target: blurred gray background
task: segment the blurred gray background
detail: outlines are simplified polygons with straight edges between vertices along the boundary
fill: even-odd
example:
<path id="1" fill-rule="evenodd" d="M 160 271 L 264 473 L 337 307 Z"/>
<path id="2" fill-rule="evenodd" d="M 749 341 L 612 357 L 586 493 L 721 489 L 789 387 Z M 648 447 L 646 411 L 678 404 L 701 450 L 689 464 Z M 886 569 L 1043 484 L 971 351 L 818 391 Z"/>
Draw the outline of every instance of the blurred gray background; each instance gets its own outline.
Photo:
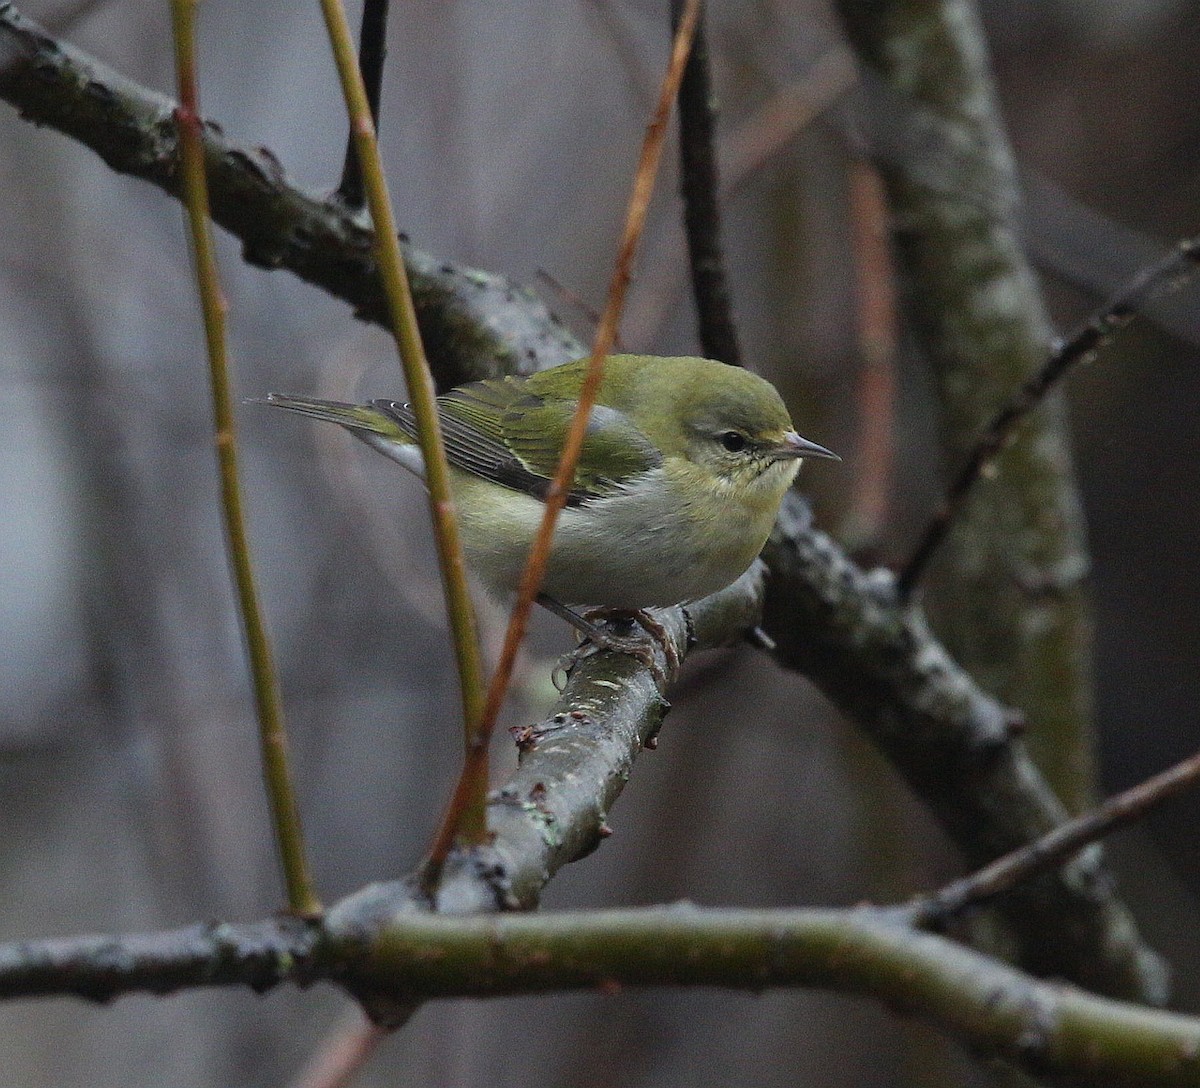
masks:
<path id="1" fill-rule="evenodd" d="M 159 927 L 208 918 L 251 920 L 283 901 L 260 788 L 255 728 L 220 532 L 201 333 L 179 206 L 0 104 L 0 764 L 0 939 Z M 244 477 L 261 589 L 278 651 L 309 843 L 325 898 L 407 870 L 419 858 L 450 788 L 457 754 L 456 692 L 420 489 L 398 469 L 331 429 L 247 405 L 240 412 Z M 399 224 L 421 248 L 531 283 L 542 269 L 593 307 L 601 306 L 634 161 L 667 50 L 665 2 L 394 2 L 381 130 Z M 954 874 L 957 863 L 903 787 L 800 677 L 779 674 L 748 650 L 713 654 L 690 664 L 657 750 L 641 759 L 602 849 L 549 886 L 547 907 L 652 903 L 684 897 L 706 904 L 801 905 L 897 898 Z M 748 363 L 784 387 L 802 432 L 842 452 L 845 464 L 806 470 L 821 527 L 843 533 L 864 473 L 847 183 L 859 105 L 833 14 L 819 3 L 713 2 L 709 20 L 729 195 L 726 228 L 736 310 Z M 1013 0 L 983 4 L 1002 102 L 1026 185 L 1028 236 L 1063 327 L 1200 218 L 1200 10 L 1185 0 Z M 1077 456 L 1094 546 L 1102 789 L 1124 787 L 1194 749 L 1200 582 L 1197 550 L 1200 286 L 1171 298 L 1069 383 Z M 968 1061 L 927 1032 L 863 1003 L 816 994 L 658 993 L 430 1004 L 372 1060 L 360 1085 L 886 1086 L 975 1083 Z M 107 1009 L 50 1000 L 0 1005 L 0 1082 L 27 1087 L 287 1085 L 350 1006 L 331 989 L 258 998 L 239 991 L 124 999 Z M 329 191 L 340 172 L 346 125 L 316 4 L 207 2 L 201 7 L 203 107 L 236 140 L 273 149 L 296 184 Z M 219 240 L 239 397 L 275 390 L 350 398 L 403 393 L 389 338 L 288 275 L 247 268 L 228 237 Z M 1146 932 L 1176 965 L 1180 1006 L 1197 1010 L 1197 799 L 1180 800 L 1113 844 L 1124 888 Z M 697 350 L 684 270 L 674 164 L 667 158 L 622 332 L 625 347 L 668 354 Z M 922 361 L 900 336 L 895 475 L 880 530 L 854 542 L 886 562 L 904 557 L 935 498 L 939 470 Z M 68 37 L 130 77 L 168 93 L 174 84 L 166 2 L 108 0 L 71 25 Z M 532 720 L 549 704 L 549 663 L 572 642 L 565 627 L 540 619 L 506 720 Z M 769 111 L 808 95 L 821 115 L 790 133 Z M 587 314 L 545 286 L 552 306 L 587 337 Z M 42 20 L 68 9 L 32 0 L 22 10 Z M 493 650 L 502 616 L 483 607 Z"/>

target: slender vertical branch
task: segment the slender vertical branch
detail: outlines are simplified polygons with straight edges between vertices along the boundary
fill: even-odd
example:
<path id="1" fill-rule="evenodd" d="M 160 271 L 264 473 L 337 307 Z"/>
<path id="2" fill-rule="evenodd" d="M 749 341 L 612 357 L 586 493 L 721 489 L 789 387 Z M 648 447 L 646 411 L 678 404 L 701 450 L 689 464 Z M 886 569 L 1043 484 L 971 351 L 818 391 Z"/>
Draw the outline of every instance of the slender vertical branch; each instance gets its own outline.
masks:
<path id="1" fill-rule="evenodd" d="M 473 842 L 466 829 L 482 823 L 487 790 L 488 746 L 547 563 L 553 531 L 569 492 L 591 412 L 603 374 L 604 361 L 615 340 L 637 246 L 643 230 L 660 160 L 672 103 L 676 97 L 699 17 L 700 0 L 689 0 L 675 35 L 671 57 L 652 119 L 646 131 L 630 197 L 624 229 L 608 291 L 605 309 L 599 323 L 574 417 L 565 439 L 559 466 L 547 492 L 543 517 L 522 578 L 497 667 L 490 684 L 479 730 L 469 748 L 455 793 L 430 850 L 425 879 L 428 887 L 435 884 L 449 852 L 459 834 Z"/>
<path id="2" fill-rule="evenodd" d="M 721 240 L 720 188 L 714 141 L 716 119 L 703 12 L 696 25 L 693 44 L 679 88 L 679 116 L 681 187 L 693 294 L 697 310 L 699 338 L 704 356 L 735 365 L 742 365 Z M 684 0 L 671 0 L 672 29 L 677 32 L 684 8 Z"/>
<path id="3" fill-rule="evenodd" d="M 856 322 L 860 355 L 858 481 L 841 535 L 850 551 L 874 545 L 885 522 L 893 468 L 896 388 L 895 353 L 897 323 L 893 265 L 888 243 L 886 194 L 873 164 L 856 156 L 849 162 L 848 194 L 856 278 Z"/>
<path id="4" fill-rule="evenodd" d="M 195 52 L 195 0 L 172 0 L 172 8 L 179 100 L 174 114 L 179 133 L 183 196 L 190 232 L 208 353 L 222 505 L 230 559 L 246 642 L 258 716 L 264 776 L 274 829 L 285 878 L 290 912 L 303 917 L 319 916 L 322 908 L 315 892 L 305 850 L 298 807 L 292 783 L 280 693 L 269 640 L 255 588 L 240 487 L 225 328 L 226 303 L 221 290 L 209 218 L 207 184 Z"/>
<path id="5" fill-rule="evenodd" d="M 1051 340 L 1050 325 L 1036 277 L 1025 254 L 1015 212 L 1021 199 L 1014 162 L 996 101 L 977 0 L 834 0 L 866 77 L 869 135 L 889 197 L 897 265 L 906 284 L 909 324 L 933 371 L 942 443 L 951 463 L 962 463 L 988 420 L 1046 356 Z M 1093 784 L 1091 614 L 1086 575 L 1089 559 L 1061 403 L 1050 401 L 1029 418 L 1020 441 L 1012 444 L 989 488 L 977 490 L 948 545 L 926 602 L 932 621 L 954 655 L 988 691 L 1025 712 L 1026 740 L 1051 783 L 1072 812 L 1087 807 Z"/>
<path id="6" fill-rule="evenodd" d="M 365 89 L 373 123 L 378 132 L 381 88 L 384 65 L 386 58 L 386 37 L 388 10 L 388 0 L 364 0 L 359 41 L 359 69 Z M 335 195 L 346 207 L 359 211 L 366 205 L 362 171 L 356 148 L 354 136 L 352 131 L 348 137 L 342 176 Z"/>
<path id="7" fill-rule="evenodd" d="M 340 0 L 320 0 L 343 89 L 375 233 L 375 255 L 418 429 L 419 443 L 423 457 L 435 539 L 459 675 L 464 719 L 465 743 L 470 751 L 478 730 L 484 692 L 481 663 L 443 440 L 436 408 L 435 389 L 417 323 L 412 296 L 399 245 L 388 189 L 378 150 L 368 97 L 357 64 L 349 25 Z M 477 842 L 485 833 L 482 807 L 473 814 L 464 832 Z"/>

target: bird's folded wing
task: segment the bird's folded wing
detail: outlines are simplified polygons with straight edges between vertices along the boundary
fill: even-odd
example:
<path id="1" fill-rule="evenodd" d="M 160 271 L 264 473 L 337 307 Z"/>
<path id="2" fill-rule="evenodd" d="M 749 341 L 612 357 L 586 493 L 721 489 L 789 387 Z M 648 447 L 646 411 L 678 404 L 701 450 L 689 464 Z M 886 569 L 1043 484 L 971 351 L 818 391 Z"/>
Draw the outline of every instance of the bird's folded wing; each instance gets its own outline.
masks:
<path id="1" fill-rule="evenodd" d="M 449 461 L 458 468 L 543 500 L 555 471 L 577 402 L 531 393 L 522 379 L 510 377 L 465 385 L 437 398 L 439 414 Z M 592 412 L 567 505 L 576 505 L 617 492 L 636 477 L 662 464 L 658 450 L 623 412 L 598 404 Z M 407 434 L 416 437 L 416 420 L 408 405 L 390 401 L 374 401 L 374 406 L 390 414 Z"/>

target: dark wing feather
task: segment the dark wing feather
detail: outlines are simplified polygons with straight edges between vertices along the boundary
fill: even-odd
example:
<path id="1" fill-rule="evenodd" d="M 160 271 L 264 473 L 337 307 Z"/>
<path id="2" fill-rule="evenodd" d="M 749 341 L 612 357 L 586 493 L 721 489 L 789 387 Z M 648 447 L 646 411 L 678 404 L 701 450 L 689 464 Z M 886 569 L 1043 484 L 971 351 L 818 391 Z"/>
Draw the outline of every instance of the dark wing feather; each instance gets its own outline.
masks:
<path id="1" fill-rule="evenodd" d="M 455 467 L 544 500 L 561 453 L 562 441 L 575 409 L 575 401 L 530 394 L 523 379 L 511 377 L 479 382 L 457 388 L 438 398 L 438 410 L 449 460 Z M 604 406 L 594 408 L 567 505 L 575 505 L 616 492 L 629 479 L 662 464 L 658 450 L 624 414 Z M 388 401 L 373 401 L 373 405 L 391 415 L 409 436 L 416 438 L 416 420 L 409 405 Z"/>

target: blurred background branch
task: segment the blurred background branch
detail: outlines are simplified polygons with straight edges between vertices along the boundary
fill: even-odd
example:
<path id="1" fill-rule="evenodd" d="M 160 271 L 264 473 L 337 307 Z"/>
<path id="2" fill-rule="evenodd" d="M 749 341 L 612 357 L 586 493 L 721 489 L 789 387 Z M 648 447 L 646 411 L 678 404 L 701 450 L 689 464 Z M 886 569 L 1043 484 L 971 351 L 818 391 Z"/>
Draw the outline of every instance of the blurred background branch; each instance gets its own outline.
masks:
<path id="1" fill-rule="evenodd" d="M 262 917 L 273 905 L 261 844 L 245 834 L 258 799 L 237 677 L 236 630 L 219 608 L 218 537 L 196 387 L 185 364 L 186 272 L 170 257 L 178 212 L 151 189 L 120 180 L 90 155 L 6 116 L 0 312 L 5 384 L 0 552 L 12 576 L 0 610 L 12 653 L 1 665 L 0 770 L 7 796 L 4 925 L 8 934 L 158 928 L 196 917 Z M 542 266 L 593 309 L 602 289 L 614 221 L 661 56 L 663 9 L 517 2 L 500 23 L 480 10 L 409 14 L 381 92 L 407 111 L 384 145 L 400 196 L 418 307 L 443 384 L 582 355 L 579 345 L 518 283 Z M 333 435 L 306 445 L 248 418 L 247 472 L 256 494 L 265 597 L 278 640 L 318 875 L 333 896 L 413 866 L 453 763 L 453 740 L 428 729 L 454 693 L 440 657 L 435 583 L 416 492 Z M 959 864 L 945 837 L 890 769 L 850 738 L 825 698 L 742 649 L 693 661 L 672 693 L 672 728 L 621 804 L 619 831 L 582 871 L 565 870 L 541 893 L 549 905 L 699 900 L 760 905 L 855 901 L 877 892 L 885 850 L 889 898 L 943 885 Z M 766 1 L 707 12 L 726 256 L 746 361 L 784 387 L 801 428 L 853 457 L 863 370 L 852 311 L 845 113 L 867 103 L 874 152 L 937 186 L 972 174 L 925 132 L 923 93 L 950 95 L 952 79 L 896 89 L 869 64 L 859 79 L 827 11 Z M 1151 238 L 1193 234 L 1197 174 L 1188 157 L 1197 37 L 1176 0 L 1094 8 L 1053 1 L 1040 6 L 982 5 L 1030 201 L 1000 215 L 1049 272 L 1049 302 L 1068 324 L 1118 284 L 1162 249 Z M 1071 389 L 1089 517 L 1096 527 L 1103 766 L 1112 787 L 1187 751 L 1197 625 L 1193 494 L 1195 306 L 1180 298 L 1152 315 L 1184 344 L 1143 325 L 1112 345 L 1110 365 L 1077 375 Z M 454 1003 L 416 1012 L 403 1035 L 384 1040 L 362 1083 L 486 1083 L 596 1071 L 596 1083 L 688 1085 L 773 1077 L 830 1088 L 930 1083 L 916 1053 L 902 1057 L 891 1017 L 816 995 L 789 993 L 748 1000 L 696 993 L 627 994 L 616 1001 L 581 995 L 546 1017 L 513 1016 L 509 1003 Z M 1015 790 L 1015 809 L 955 838 L 972 862 L 1062 816 L 1010 735 L 1021 719 L 973 665 L 966 700 L 994 717 L 975 751 L 952 724 L 905 744 L 905 692 L 947 709 L 962 675 L 926 630 L 915 641 L 935 666 L 923 680 L 911 651 L 921 615 L 897 608 L 885 575 L 860 573 L 806 528 L 775 555 L 771 596 L 784 592 L 790 549 L 804 555 L 800 612 L 780 601 L 775 629 L 781 651 L 894 748 L 947 827 Z M 319 28 L 302 9 L 256 10 L 213 0 L 200 45 L 214 72 L 208 142 L 217 212 L 260 265 L 290 267 L 378 316 L 368 234 L 284 181 L 279 167 L 319 189 L 343 147 L 330 72 L 302 62 Z M 91 1011 L 58 1003 L 6 1008 L 0 1059 L 65 1085 L 145 1081 L 165 1053 L 187 1055 L 178 1083 L 277 1084 L 308 1055 L 314 1019 L 334 1019 L 345 1005 L 321 991 L 249 1008 L 234 994 Z M 341 399 L 400 394 L 376 333 L 345 321 L 345 307 L 297 283 L 228 261 L 235 348 L 255 392 L 286 384 Z M 0 88 L 30 116 L 84 136 L 172 192 L 169 102 L 115 77 L 86 78 L 87 54 L 39 38 L 9 5 L 0 5 Z M 1199 1002 L 1189 797 L 1114 845 L 1124 895 L 1176 965 L 1182 1007 Z M 895 336 L 894 472 L 869 558 L 906 555 L 936 502 L 937 389 L 928 386 L 904 309 Z M 1111 984 L 1161 994 L 1162 975 L 1117 904 L 1106 872 L 1083 867 L 1057 879 L 1049 898 L 1092 917 L 1070 948 Z M 695 316 L 680 294 L 678 209 L 664 201 L 652 218 L 623 340 L 631 350 L 689 351 Z M 170 84 L 159 9 L 136 1 L 90 9 L 80 41 L 147 86 Z M 513 725 L 541 719 L 560 633 L 539 630 L 519 671 Z M 970 780 L 1014 783 L 956 808 L 934 780 L 960 750 Z M 844 525 L 857 480 L 812 476 L 819 525 Z M 851 612 L 878 614 L 861 632 L 886 652 L 876 659 L 829 612 L 842 578 Z M 942 1083 L 975 1083 L 959 1050 L 939 1055 Z M 912 263 L 896 249 L 903 298 L 913 297 Z M 94 647 L 97 684 L 81 683 L 84 648 Z M 530 42 L 554 41 L 547 64 L 530 64 Z M 1026 636 L 1041 638 L 1046 614 L 1035 599 Z M 806 649 L 805 607 L 822 616 Z M 900 237 L 915 224 L 886 210 Z M 986 608 L 960 622 L 988 626 Z"/>
<path id="2" fill-rule="evenodd" d="M 942 654 L 928 634 L 913 638 L 910 624 L 921 627 L 919 615 L 904 621 L 904 612 L 862 576 L 847 576 L 853 568 L 829 539 L 812 532 L 805 516 L 794 516 L 780 539 L 799 549 L 768 547 L 768 565 L 787 564 L 788 577 L 772 579 L 766 621 L 791 666 L 801 668 L 897 762 L 973 864 L 981 864 L 1043 834 L 1064 815 L 1012 738 L 1012 716 L 993 703 L 980 719 L 957 717 L 965 676 L 948 672 L 949 661 L 932 671 L 923 665 Z M 1163 1000 L 1165 983 L 1155 957 L 1140 945 L 1128 916 L 1095 871 L 1036 899 L 1046 907 L 1029 913 L 1028 904 L 1015 900 L 1011 914 L 1021 928 L 1024 954 L 1039 969 L 1077 978 L 1105 992 Z M 50 71 L 84 101 L 103 100 L 124 121 L 105 135 L 126 149 L 109 153 L 162 183 L 172 175 L 157 156 L 149 172 L 143 155 L 125 148 L 125 141 L 147 139 L 146 117 L 157 109 L 153 99 L 124 83 L 105 82 L 106 94 L 84 91 L 93 68 L 86 61 L 58 62 Z M 487 365 L 476 353 L 492 327 L 467 301 L 477 297 L 476 272 L 447 265 L 441 268 L 443 294 L 427 297 L 426 316 L 444 304 L 455 312 L 454 324 L 480 322 L 479 334 L 431 344 L 431 357 L 443 359 L 455 376 Z M 277 167 L 270 185 L 255 190 L 266 202 L 305 209 L 305 224 L 315 219 L 326 224 L 326 242 L 343 241 L 338 268 L 347 265 L 344 239 L 371 239 L 332 204 L 319 205 L 287 187 Z M 251 155 L 221 144 L 209 128 L 215 207 L 236 208 L 229 226 L 247 230 L 243 168 Z M 877 732 L 878 723 L 892 723 L 907 691 L 906 682 L 863 686 L 860 678 L 881 669 L 886 677 L 920 674 L 918 712 L 928 724 L 923 730 Z M 0 92 L 23 103 L 38 70 L 35 99 L 41 120 L 49 119 L 44 64 L 13 65 Z M 19 33 L 20 44 L 57 56 L 57 47 L 15 20 L 12 10 L 0 14 L 0 32 Z M 533 343 L 542 344 L 552 321 L 536 304 L 527 318 L 505 323 L 532 329 Z M 542 360 L 545 352 L 509 335 L 508 353 Z M 291 252 L 296 227 L 284 231 L 288 242 L 266 241 L 256 220 L 257 245 L 268 244 L 279 252 Z M 863 623 L 875 616 L 885 637 L 881 659 Z M 414 275 L 414 293 L 421 299 L 420 268 L 434 264 L 432 257 L 415 263 L 411 249 L 406 256 Z M 377 290 L 364 262 L 364 278 L 352 282 L 366 294 Z M 522 309 L 526 297 L 511 293 L 503 302 L 507 310 Z M 980 774 L 994 775 L 992 789 L 979 790 Z M 796 636 L 805 650 L 786 656 Z M 284 266 L 299 271 L 302 261 L 290 257 Z M 979 692 L 969 697 L 984 706 L 989 700 Z M 558 348 L 572 343 L 560 330 Z M 775 591 L 799 585 L 802 593 Z M 841 611 L 827 612 L 831 599 Z M 70 117 L 74 108 L 58 107 Z"/>
<path id="3" fill-rule="evenodd" d="M 941 441 L 950 464 L 961 464 L 994 413 L 1049 354 L 1052 337 L 1040 291 L 1021 244 L 1016 216 L 1020 201 L 1012 156 L 997 110 L 982 29 L 973 0 L 859 2 L 840 0 L 837 7 L 863 66 L 899 108 L 872 118 L 871 139 L 887 148 L 877 156 L 891 207 L 896 252 L 907 287 L 906 305 L 936 380 Z M 1083 579 L 1090 566 L 1061 403 L 1051 399 L 1000 460 L 988 487 L 973 496 L 941 556 L 928 597 L 934 625 L 958 660 L 991 692 L 1025 713 L 1031 752 L 1069 811 L 1079 811 L 1093 791 L 1091 613 Z"/>

